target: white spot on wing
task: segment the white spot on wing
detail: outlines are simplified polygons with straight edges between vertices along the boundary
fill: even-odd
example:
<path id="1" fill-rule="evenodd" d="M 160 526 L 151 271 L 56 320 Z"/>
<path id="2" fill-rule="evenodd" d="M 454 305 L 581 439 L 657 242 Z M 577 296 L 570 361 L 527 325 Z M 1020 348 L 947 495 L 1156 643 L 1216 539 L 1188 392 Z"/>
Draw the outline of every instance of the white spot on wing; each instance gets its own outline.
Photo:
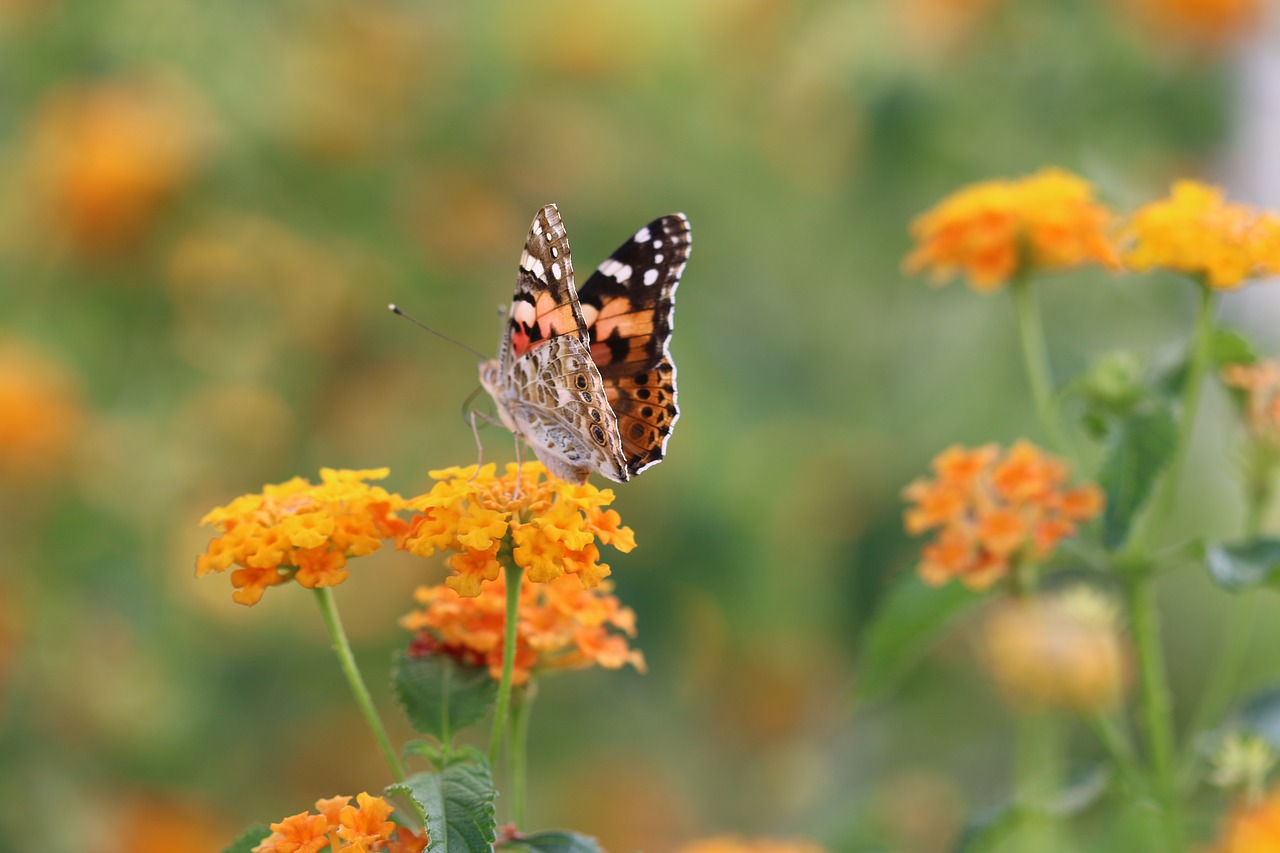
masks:
<path id="1" fill-rule="evenodd" d="M 531 273 L 536 277 L 542 279 L 545 274 L 545 269 L 542 263 L 538 258 L 534 257 L 526 251 L 521 255 L 521 267 Z"/>
<path id="2" fill-rule="evenodd" d="M 554 262 L 551 266 L 551 272 L 553 277 L 558 281 L 561 277 L 561 268 L 558 262 Z"/>
<path id="3" fill-rule="evenodd" d="M 652 244 L 653 248 L 657 249 L 662 247 L 663 241 L 659 239 L 655 239 Z"/>
<path id="4" fill-rule="evenodd" d="M 655 268 L 645 272 L 643 280 L 645 285 L 651 286 L 657 282 L 659 275 L 659 270 Z"/>
<path id="5" fill-rule="evenodd" d="M 620 283 L 625 283 L 629 280 L 632 273 L 632 269 L 629 265 L 623 264 L 611 258 L 603 262 L 599 268 L 599 272 L 604 275 L 615 279 Z"/>
<path id="6" fill-rule="evenodd" d="M 664 260 L 664 255 L 660 253 L 656 254 L 654 260 L 658 263 L 662 263 Z"/>
<path id="7" fill-rule="evenodd" d="M 651 233 L 648 227 L 646 226 L 637 231 L 634 237 L 635 241 L 641 243 L 648 242 L 651 238 Z"/>

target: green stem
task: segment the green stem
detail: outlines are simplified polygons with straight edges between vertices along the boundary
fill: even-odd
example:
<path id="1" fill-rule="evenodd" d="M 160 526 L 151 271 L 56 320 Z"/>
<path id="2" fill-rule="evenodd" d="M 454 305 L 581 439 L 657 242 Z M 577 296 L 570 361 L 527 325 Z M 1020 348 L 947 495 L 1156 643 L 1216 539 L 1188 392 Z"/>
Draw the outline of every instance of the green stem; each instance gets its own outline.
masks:
<path id="1" fill-rule="evenodd" d="M 333 648 L 356 702 L 365 718 L 396 781 L 404 781 L 405 775 L 360 672 L 340 620 L 331 588 L 321 587 L 314 590 L 317 603 L 333 643 Z"/>
<path id="2" fill-rule="evenodd" d="M 1056 853 L 1064 848 L 1062 828 L 1053 813 L 1052 804 L 1062 785 L 1063 757 L 1063 731 L 1059 719 L 1050 711 L 1029 711 L 1019 714 L 1017 721 L 1015 767 L 1016 800 L 1022 813 L 1018 832 L 1021 849 L 1041 853 Z"/>
<path id="3" fill-rule="evenodd" d="M 523 570 L 504 549 L 499 554 L 506 580 L 506 609 L 504 627 L 503 663 L 488 754 L 490 765 L 496 765 L 510 707 L 519 611 L 519 602 Z"/>
<path id="4" fill-rule="evenodd" d="M 1111 758 L 1121 778 L 1129 789 L 1134 792 L 1140 792 L 1146 787 L 1143 778 L 1129 733 L 1121 724 L 1116 714 L 1112 712 L 1096 712 L 1086 719 L 1099 741 Z"/>
<path id="5" fill-rule="evenodd" d="M 1137 663 L 1143 725 L 1149 760 L 1151 765 L 1152 789 L 1159 812 L 1162 850 L 1174 853 L 1184 850 L 1183 834 L 1176 793 L 1173 764 L 1174 744 L 1171 699 L 1160 636 L 1159 615 L 1152 580 L 1144 574 L 1129 577 L 1130 616 Z"/>
<path id="6" fill-rule="evenodd" d="M 1068 446 L 1060 425 L 1054 400 L 1053 387 L 1036 293 L 1028 276 L 1020 272 L 1012 281 L 1011 287 L 1023 358 L 1037 414 L 1048 439 L 1059 452 L 1067 451 Z"/>
<path id="7" fill-rule="evenodd" d="M 512 779 L 512 820 L 520 829 L 526 825 L 527 757 L 529 722 L 532 704 L 536 696 L 536 683 L 531 679 L 523 688 L 515 692 L 511 726 L 510 770 Z"/>

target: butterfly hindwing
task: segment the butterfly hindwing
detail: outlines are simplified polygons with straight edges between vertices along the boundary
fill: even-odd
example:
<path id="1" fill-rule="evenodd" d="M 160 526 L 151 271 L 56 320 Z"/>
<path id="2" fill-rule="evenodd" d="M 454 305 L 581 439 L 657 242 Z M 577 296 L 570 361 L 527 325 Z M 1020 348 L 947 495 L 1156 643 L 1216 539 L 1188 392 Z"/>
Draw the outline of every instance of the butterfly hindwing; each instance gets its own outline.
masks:
<path id="1" fill-rule="evenodd" d="M 501 341 L 499 358 L 504 368 L 510 368 L 512 361 L 557 335 L 571 334 L 586 342 L 585 327 L 575 294 L 572 262 L 567 234 L 555 204 L 545 206 L 535 215 L 521 255 L 514 295 Z"/>
<path id="2" fill-rule="evenodd" d="M 679 413 L 676 398 L 676 371 L 668 350 L 673 324 L 674 293 L 690 253 L 691 233 L 687 218 L 681 213 L 658 218 L 638 231 L 599 266 L 578 292 L 580 311 L 591 346 L 591 355 L 602 378 L 606 394 L 616 416 L 620 439 L 628 472 L 633 475 L 663 458 L 667 440 Z"/>

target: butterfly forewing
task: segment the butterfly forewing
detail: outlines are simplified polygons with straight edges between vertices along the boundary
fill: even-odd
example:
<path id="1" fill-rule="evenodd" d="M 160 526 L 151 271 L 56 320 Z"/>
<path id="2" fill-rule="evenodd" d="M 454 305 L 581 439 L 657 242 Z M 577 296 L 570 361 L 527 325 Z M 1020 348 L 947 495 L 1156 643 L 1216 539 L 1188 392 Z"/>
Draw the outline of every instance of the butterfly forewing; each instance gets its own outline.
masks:
<path id="1" fill-rule="evenodd" d="M 673 327 L 674 293 L 690 253 L 691 233 L 687 218 L 681 213 L 658 218 L 634 234 L 597 268 L 577 293 L 592 355 L 617 420 L 619 436 L 628 472 L 632 475 L 663 459 L 667 440 L 679 413 L 676 398 L 676 371 L 667 348 Z"/>
<path id="2" fill-rule="evenodd" d="M 540 209 L 532 223 L 520 261 L 512 304 L 501 341 L 499 358 L 504 370 L 510 369 L 513 361 L 556 335 L 571 334 L 586 342 L 585 326 L 575 294 L 571 256 L 567 234 L 555 205 L 549 204 Z"/>

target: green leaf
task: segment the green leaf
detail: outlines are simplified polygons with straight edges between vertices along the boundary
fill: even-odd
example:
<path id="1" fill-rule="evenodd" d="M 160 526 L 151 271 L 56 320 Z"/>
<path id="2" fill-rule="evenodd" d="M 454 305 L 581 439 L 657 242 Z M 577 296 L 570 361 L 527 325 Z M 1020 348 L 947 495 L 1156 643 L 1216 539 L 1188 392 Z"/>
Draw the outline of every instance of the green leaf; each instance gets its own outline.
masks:
<path id="1" fill-rule="evenodd" d="M 1256 348 L 1253 343 L 1240 331 L 1227 328 L 1218 328 L 1215 332 L 1211 345 L 1211 355 L 1214 366 L 1219 369 L 1234 364 L 1255 364 L 1259 359 Z"/>
<path id="2" fill-rule="evenodd" d="M 1218 585 L 1232 592 L 1248 589 L 1280 578 L 1280 539 L 1272 537 L 1260 537 L 1247 542 L 1233 543 L 1209 542 L 1205 548 L 1205 562 L 1212 578 Z"/>
<path id="3" fill-rule="evenodd" d="M 528 835 L 518 835 L 508 842 L 498 844 L 496 849 L 511 850 L 526 850 L 532 853 L 604 853 L 594 837 L 566 831 L 545 831 Z"/>
<path id="4" fill-rule="evenodd" d="M 449 656 L 435 654 L 419 657 L 399 652 L 393 666 L 393 690 L 414 729 L 420 733 L 433 736 L 443 743 L 448 743 L 456 731 L 480 721 L 495 701 L 498 685 L 486 668 L 467 666 Z"/>
<path id="5" fill-rule="evenodd" d="M 1103 524 L 1103 541 L 1110 550 L 1118 549 L 1126 540 L 1132 523 L 1148 498 L 1159 475 L 1172 458 L 1176 449 L 1177 433 L 1175 421 L 1166 406 L 1147 407 L 1116 424 L 1108 440 L 1099 480 L 1106 496 Z"/>
<path id="6" fill-rule="evenodd" d="M 920 661 L 938 636 L 956 619 L 979 600 L 980 595 L 957 583 L 951 583 L 941 587 L 930 587 L 913 575 L 896 586 L 888 595 L 863 637 L 855 690 L 860 700 L 871 701 L 886 697 Z"/>
<path id="7" fill-rule="evenodd" d="M 225 853 L 251 853 L 252 849 L 258 845 L 272 833 L 267 825 L 258 824 L 251 827 L 222 851 Z"/>
<path id="8" fill-rule="evenodd" d="M 496 794 L 488 767 L 483 763 L 469 762 L 451 765 L 440 772 L 418 773 L 385 789 L 388 794 L 405 796 L 410 799 L 426 827 L 429 838 L 427 853 L 488 853 L 496 837 L 496 825 L 494 801 Z"/>

